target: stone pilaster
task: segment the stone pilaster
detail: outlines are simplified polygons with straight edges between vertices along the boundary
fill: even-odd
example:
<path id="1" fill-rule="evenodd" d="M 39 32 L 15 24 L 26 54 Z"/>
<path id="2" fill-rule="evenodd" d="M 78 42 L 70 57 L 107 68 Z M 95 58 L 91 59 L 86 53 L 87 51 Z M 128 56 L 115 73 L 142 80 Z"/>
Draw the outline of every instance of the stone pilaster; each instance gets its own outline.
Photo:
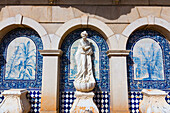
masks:
<path id="1" fill-rule="evenodd" d="M 110 99 L 110 113 L 129 113 L 128 100 L 128 92 L 127 75 L 127 68 L 126 57 L 129 53 L 131 51 L 125 50 L 108 50 L 107 53 L 108 57 L 109 55 L 110 63 L 110 94 L 111 92 Z"/>
<path id="2" fill-rule="evenodd" d="M 41 104 L 41 108 L 40 112 L 43 113 L 55 113 L 59 112 L 59 68 L 60 70 L 59 62 L 59 58 L 62 54 L 62 51 L 60 50 L 39 50 L 41 54 L 42 56 L 43 54 L 43 66 L 42 83 L 42 91 Z"/>

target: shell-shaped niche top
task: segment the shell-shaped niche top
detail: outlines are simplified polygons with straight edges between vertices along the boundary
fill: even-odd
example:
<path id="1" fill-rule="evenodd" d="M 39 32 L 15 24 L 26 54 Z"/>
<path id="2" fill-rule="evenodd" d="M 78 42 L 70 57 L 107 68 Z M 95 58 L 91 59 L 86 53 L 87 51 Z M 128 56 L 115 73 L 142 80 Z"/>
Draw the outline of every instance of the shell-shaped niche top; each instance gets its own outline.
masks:
<path id="1" fill-rule="evenodd" d="M 88 34 L 87 33 L 86 31 L 83 31 L 81 34 L 82 39 L 81 37 L 78 47 L 78 49 L 75 56 L 76 61 L 77 65 L 77 74 L 75 75 L 76 77 L 74 83 L 74 87 L 75 85 L 76 90 L 81 91 L 90 91 L 94 89 L 95 85 L 95 80 L 93 74 L 92 65 L 92 61 L 91 56 L 93 53 L 91 45 L 90 47 L 90 43 L 87 39 Z"/>

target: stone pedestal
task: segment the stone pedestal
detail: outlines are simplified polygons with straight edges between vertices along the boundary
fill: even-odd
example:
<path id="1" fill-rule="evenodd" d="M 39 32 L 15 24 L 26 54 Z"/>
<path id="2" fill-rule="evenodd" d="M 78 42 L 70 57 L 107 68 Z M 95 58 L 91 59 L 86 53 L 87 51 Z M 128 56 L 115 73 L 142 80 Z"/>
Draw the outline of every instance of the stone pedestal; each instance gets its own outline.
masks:
<path id="1" fill-rule="evenodd" d="M 93 101 L 94 93 L 92 92 L 83 92 L 77 91 L 75 92 L 76 100 L 74 102 L 70 111 L 70 113 L 99 113 L 98 109 L 94 102 Z"/>
<path id="2" fill-rule="evenodd" d="M 1 104 L 0 107 L 0 113 L 28 113 L 30 111 L 30 107 L 31 107 L 29 102 L 26 98 L 26 94 L 28 91 L 24 89 L 10 89 L 12 90 L 7 90 L 2 93 L 3 96 L 5 96 L 5 98 Z"/>
<path id="3" fill-rule="evenodd" d="M 165 96 L 168 94 L 165 92 L 160 90 L 154 89 L 143 89 L 142 91 L 143 95 L 143 99 L 140 104 L 139 107 L 139 109 L 140 113 L 170 113 L 170 106 L 165 100 Z"/>

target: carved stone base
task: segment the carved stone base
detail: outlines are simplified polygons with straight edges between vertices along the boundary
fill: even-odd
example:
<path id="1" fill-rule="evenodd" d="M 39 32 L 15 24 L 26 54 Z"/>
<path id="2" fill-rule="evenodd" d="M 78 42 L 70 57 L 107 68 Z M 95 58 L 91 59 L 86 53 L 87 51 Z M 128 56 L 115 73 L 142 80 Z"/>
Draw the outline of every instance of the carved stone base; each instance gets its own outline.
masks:
<path id="1" fill-rule="evenodd" d="M 1 104 L 0 107 L 0 113 L 28 113 L 30 111 L 30 107 L 31 107 L 29 102 L 26 98 L 26 96 L 27 90 L 23 89 L 10 89 L 12 90 L 7 90 L 2 93 L 3 96 L 5 96 L 5 98 Z"/>
<path id="2" fill-rule="evenodd" d="M 168 94 L 163 91 L 155 89 L 144 89 L 142 90 L 143 96 L 143 100 L 141 102 L 139 106 L 139 109 L 140 113 L 170 113 L 170 106 L 165 100 L 165 96 Z"/>
<path id="3" fill-rule="evenodd" d="M 71 107 L 70 113 L 99 113 L 98 109 L 94 102 L 93 101 L 94 93 L 92 92 L 82 92 L 76 91 L 75 93 L 76 99 L 73 104 L 72 109 Z"/>

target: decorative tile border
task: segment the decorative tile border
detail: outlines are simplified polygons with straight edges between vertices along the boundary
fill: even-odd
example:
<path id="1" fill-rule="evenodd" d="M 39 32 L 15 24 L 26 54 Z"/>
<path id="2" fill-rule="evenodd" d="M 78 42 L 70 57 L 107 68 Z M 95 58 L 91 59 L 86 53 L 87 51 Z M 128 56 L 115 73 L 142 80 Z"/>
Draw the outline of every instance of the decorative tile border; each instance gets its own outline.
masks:
<path id="1" fill-rule="evenodd" d="M 129 95 L 129 105 L 130 109 L 129 107 L 131 113 L 139 113 L 139 104 L 142 100 L 143 98 L 143 94 L 139 92 L 130 92 Z"/>
<path id="2" fill-rule="evenodd" d="M 28 91 L 27 99 L 28 98 L 31 105 L 31 108 L 30 113 L 39 113 L 40 112 L 41 102 L 41 91 L 37 90 L 32 90 Z"/>

